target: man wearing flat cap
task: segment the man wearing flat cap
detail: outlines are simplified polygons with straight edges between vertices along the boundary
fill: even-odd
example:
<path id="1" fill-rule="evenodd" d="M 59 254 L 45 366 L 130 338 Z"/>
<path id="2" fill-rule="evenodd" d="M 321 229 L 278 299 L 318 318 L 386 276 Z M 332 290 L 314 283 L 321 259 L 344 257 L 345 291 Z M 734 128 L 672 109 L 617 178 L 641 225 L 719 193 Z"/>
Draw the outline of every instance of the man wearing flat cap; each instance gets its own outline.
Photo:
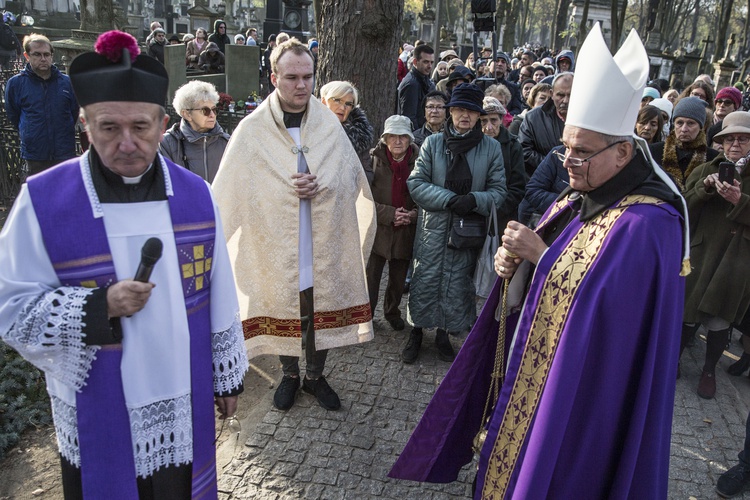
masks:
<path id="1" fill-rule="evenodd" d="M 68 69 L 92 147 L 82 156 L 27 179 L 0 236 L 0 337 L 46 374 L 62 466 L 63 489 L 66 499 L 216 498 L 215 428 L 214 403 L 223 417 L 233 416 L 247 366 L 233 278 L 218 214 L 208 185 L 200 178 L 156 153 L 167 122 L 164 109 L 168 80 L 164 67 L 155 59 L 140 54 L 134 37 L 116 30 L 100 35 L 93 53 L 81 54 Z"/>
<path id="2" fill-rule="evenodd" d="M 649 67 L 648 55 L 634 29 L 613 58 L 597 23 L 581 47 L 579 66 L 563 136 L 564 151 L 559 152 L 571 184 L 543 216 L 535 232 L 513 221 L 507 225 L 494 264 L 500 277 L 470 335 L 390 475 L 420 481 L 446 482 L 455 480 L 463 464 L 472 460 L 472 446 L 479 459 L 475 498 L 667 498 L 671 429 L 683 304 L 684 276 L 689 270 L 685 204 L 669 177 L 650 159 L 646 143 L 632 135 Z M 606 104 L 589 99 L 605 90 L 612 99 Z"/>

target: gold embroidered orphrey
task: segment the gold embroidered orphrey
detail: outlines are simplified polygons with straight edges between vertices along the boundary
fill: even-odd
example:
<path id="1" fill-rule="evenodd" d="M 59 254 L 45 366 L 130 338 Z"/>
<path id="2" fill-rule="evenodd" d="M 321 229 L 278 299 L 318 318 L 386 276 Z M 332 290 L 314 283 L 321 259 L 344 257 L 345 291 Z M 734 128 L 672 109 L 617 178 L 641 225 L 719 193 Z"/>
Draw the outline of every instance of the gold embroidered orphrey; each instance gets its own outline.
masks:
<path id="1" fill-rule="evenodd" d="M 592 220 L 585 223 L 553 264 L 546 279 L 523 353 L 518 374 L 515 379 L 511 394 L 488 462 L 481 499 L 501 499 L 505 497 L 510 479 L 540 400 L 569 311 L 579 286 L 596 259 L 610 230 L 629 206 L 643 204 L 659 205 L 664 201 L 649 196 L 631 195 L 625 197 L 616 205 Z M 554 214 L 558 214 L 567 202 L 561 199 L 553 208 L 544 222 L 548 222 Z"/>

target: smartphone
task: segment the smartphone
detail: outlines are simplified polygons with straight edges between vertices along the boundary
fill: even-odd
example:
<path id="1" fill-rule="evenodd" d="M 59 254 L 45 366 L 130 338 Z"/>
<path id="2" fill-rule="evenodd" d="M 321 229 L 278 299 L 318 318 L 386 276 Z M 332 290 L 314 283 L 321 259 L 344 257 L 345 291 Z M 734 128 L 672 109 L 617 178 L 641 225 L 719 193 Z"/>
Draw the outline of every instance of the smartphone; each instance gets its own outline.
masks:
<path id="1" fill-rule="evenodd" d="M 725 182 L 732 186 L 734 185 L 734 179 L 735 165 L 730 162 L 720 162 L 718 170 L 718 176 L 719 182 Z"/>

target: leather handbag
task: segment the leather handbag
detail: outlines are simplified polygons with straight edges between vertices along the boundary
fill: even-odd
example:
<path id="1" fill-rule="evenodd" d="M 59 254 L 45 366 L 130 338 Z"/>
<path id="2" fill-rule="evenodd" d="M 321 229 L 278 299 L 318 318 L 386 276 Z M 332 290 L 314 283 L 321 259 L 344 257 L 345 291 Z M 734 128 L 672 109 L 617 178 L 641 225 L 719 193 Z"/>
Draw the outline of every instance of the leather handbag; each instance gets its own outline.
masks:
<path id="1" fill-rule="evenodd" d="M 451 228 L 447 245 L 450 249 L 478 249 L 483 247 L 487 234 L 487 225 L 485 217 L 478 214 L 472 214 L 462 217 L 454 214 L 452 218 Z"/>

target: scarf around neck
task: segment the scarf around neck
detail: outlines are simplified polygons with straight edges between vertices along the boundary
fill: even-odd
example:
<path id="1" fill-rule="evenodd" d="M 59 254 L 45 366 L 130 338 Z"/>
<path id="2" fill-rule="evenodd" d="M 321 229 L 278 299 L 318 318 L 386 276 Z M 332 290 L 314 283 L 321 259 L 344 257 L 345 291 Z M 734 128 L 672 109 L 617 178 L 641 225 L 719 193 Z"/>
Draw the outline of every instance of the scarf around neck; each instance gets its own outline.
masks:
<path id="1" fill-rule="evenodd" d="M 406 181 L 410 173 L 409 163 L 412 156 L 412 151 L 410 146 L 403 157 L 400 161 L 395 161 L 390 151 L 386 146 L 386 153 L 392 173 L 391 198 L 392 206 L 399 208 L 405 208 L 407 187 Z"/>
<path id="2" fill-rule="evenodd" d="M 672 130 L 665 141 L 662 162 L 662 167 L 674 180 L 680 190 L 684 190 L 684 185 L 685 181 L 691 172 L 698 166 L 706 162 L 707 147 L 705 131 L 701 130 L 696 138 L 692 141 L 682 143 L 676 139 L 675 131 Z M 688 165 L 683 172 L 679 164 L 677 153 L 678 148 L 688 153 L 693 152 L 692 156 Z"/>
<path id="3" fill-rule="evenodd" d="M 466 157 L 466 153 L 478 145 L 482 140 L 484 136 L 478 121 L 477 124 L 471 131 L 464 135 L 458 135 L 451 123 L 445 127 L 443 132 L 446 144 L 451 158 L 451 162 L 446 173 L 445 187 L 459 195 L 463 195 L 467 194 L 471 191 L 472 179 L 471 171 Z"/>

